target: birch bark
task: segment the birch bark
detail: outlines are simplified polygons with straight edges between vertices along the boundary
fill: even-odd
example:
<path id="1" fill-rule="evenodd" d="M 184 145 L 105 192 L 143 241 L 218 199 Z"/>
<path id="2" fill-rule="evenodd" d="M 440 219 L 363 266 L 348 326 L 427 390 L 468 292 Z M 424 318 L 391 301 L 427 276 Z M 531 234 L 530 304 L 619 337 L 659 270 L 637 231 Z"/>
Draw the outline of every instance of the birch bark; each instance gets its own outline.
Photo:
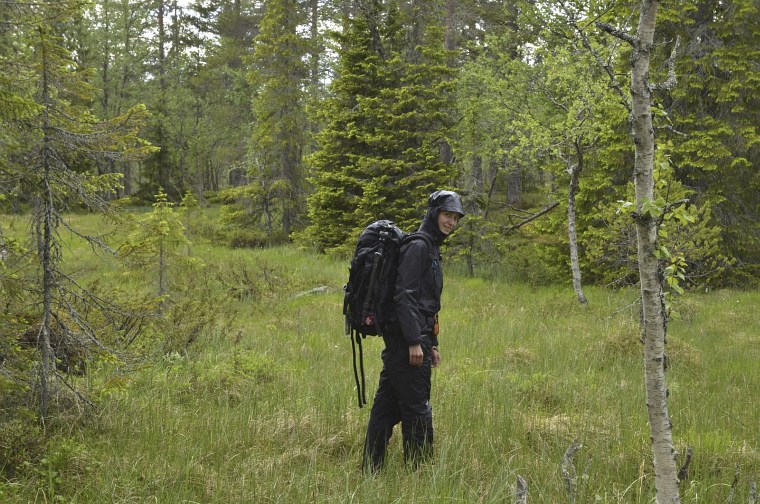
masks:
<path id="1" fill-rule="evenodd" d="M 642 329 L 644 344 L 644 358 L 646 393 L 646 400 L 653 452 L 656 493 L 656 503 L 661 504 L 680 503 L 676 463 L 676 452 L 672 439 L 672 428 L 669 416 L 665 372 L 665 356 L 666 322 L 661 281 L 658 269 L 658 261 L 654 254 L 657 240 L 657 224 L 655 218 L 642 213 L 644 203 L 654 201 L 654 180 L 653 173 L 655 144 L 651 110 L 651 89 L 649 79 L 650 58 L 653 44 L 659 0 L 643 0 L 631 61 L 632 65 L 631 84 L 632 108 L 631 122 L 635 151 L 634 177 L 637 214 L 637 239 L 642 309 Z"/>
<path id="2" fill-rule="evenodd" d="M 575 204 L 576 195 L 579 185 L 579 177 L 583 167 L 583 153 L 577 141 L 576 143 L 576 149 L 578 156 L 578 163 L 568 167 L 568 172 L 570 176 L 570 182 L 568 194 L 568 207 L 567 211 L 568 221 L 568 230 L 572 279 L 572 284 L 580 305 L 586 305 L 588 302 L 583 291 L 582 284 L 582 277 L 579 260 L 576 225 L 576 202 Z"/>

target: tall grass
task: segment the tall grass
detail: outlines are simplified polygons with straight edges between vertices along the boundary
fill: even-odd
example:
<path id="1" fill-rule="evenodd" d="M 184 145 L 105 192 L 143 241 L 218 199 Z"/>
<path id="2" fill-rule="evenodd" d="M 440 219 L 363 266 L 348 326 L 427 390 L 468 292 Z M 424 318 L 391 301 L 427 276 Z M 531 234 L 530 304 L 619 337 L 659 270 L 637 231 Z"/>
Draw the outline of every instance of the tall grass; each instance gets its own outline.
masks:
<path id="1" fill-rule="evenodd" d="M 341 288 L 347 276 L 347 261 L 285 248 L 235 251 L 206 242 L 193 245 L 193 252 L 208 267 L 247 269 L 262 284 L 247 296 L 230 297 L 223 287 L 215 286 L 216 319 L 187 347 L 150 358 L 131 368 L 104 363 L 80 384 L 97 392 L 98 410 L 60 434 L 69 451 L 59 448 L 54 477 L 0 483 L 0 493 L 11 502 L 100 502 L 305 503 L 512 503 L 517 475 L 528 481 L 528 503 L 569 503 L 560 462 L 574 438 L 583 445 L 574 458 L 578 503 L 653 503 L 654 492 L 639 337 L 637 291 L 585 288 L 589 306 L 580 307 L 570 287 L 537 288 L 447 274 L 441 320 L 442 366 L 434 371 L 433 390 L 435 461 L 413 472 L 403 465 L 398 431 L 391 443 L 386 471 L 370 477 L 360 471 L 360 455 L 370 408 L 358 409 L 351 365 L 351 343 L 343 333 Z M 760 346 L 759 293 L 719 291 L 687 294 L 680 309 L 682 318 L 669 324 L 670 408 L 678 451 L 695 448 L 689 477 L 682 487 L 683 503 L 717 503 L 727 501 L 736 467 L 739 475 L 733 502 L 747 502 L 749 481 L 760 476 L 760 408 L 756 408 Z M 381 339 L 368 337 L 364 345 L 370 398 L 380 371 Z M 77 268 L 98 270 L 79 254 Z"/>

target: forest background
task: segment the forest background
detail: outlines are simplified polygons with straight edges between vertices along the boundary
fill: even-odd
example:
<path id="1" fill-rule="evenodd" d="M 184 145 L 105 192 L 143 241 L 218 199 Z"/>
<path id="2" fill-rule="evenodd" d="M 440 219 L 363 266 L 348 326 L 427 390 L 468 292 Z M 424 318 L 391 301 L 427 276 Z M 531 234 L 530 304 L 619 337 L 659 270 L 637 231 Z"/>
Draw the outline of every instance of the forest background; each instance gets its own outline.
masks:
<path id="1" fill-rule="evenodd" d="M 636 23 L 636 2 L 278 1 L 260 2 L 4 2 L 0 20 L 0 210 L 10 218 L 0 221 L 1 355 L 5 439 L 30 448 L 28 456 L 4 465 L 5 477 L 23 473 L 40 476 L 51 463 L 33 449 L 38 431 L 23 420 L 34 410 L 44 419 L 71 409 L 67 394 L 84 404 L 95 404 L 70 382 L 94 364 L 124 366 L 124 352 L 186 356 L 196 337 L 208 330 L 210 303 L 179 295 L 171 267 L 196 271 L 191 241 L 204 239 L 233 248 L 295 246 L 345 259 L 362 227 L 376 218 L 391 218 L 410 231 L 417 222 L 428 194 L 441 186 L 462 192 L 469 215 L 445 251 L 450 267 L 466 276 L 548 286 L 573 283 L 581 301 L 580 279 L 592 286 L 624 288 L 637 283 L 635 229 L 631 216 L 633 149 L 630 141 L 627 100 L 630 48 L 597 29 L 600 21 L 626 32 Z M 657 196 L 661 209 L 685 202 L 684 211 L 660 223 L 662 271 L 670 316 L 679 316 L 678 299 L 685 291 L 757 287 L 760 232 L 758 228 L 758 108 L 760 20 L 756 1 L 665 1 L 659 15 L 651 80 L 666 81 L 674 45 L 677 85 L 654 94 Z M 123 278 L 157 278 L 131 290 L 80 271 L 63 249 L 74 239 L 84 239 L 93 252 L 124 263 Z M 238 293 L 274 283 L 265 265 L 255 274 L 237 262 L 216 275 L 221 284 Z M 68 213 L 98 209 L 108 216 L 104 224 L 77 229 Z M 51 348 L 30 356 L 29 342 L 47 327 Z M 17 216 L 28 216 L 34 246 L 18 232 Z M 50 370 L 57 386 L 37 383 L 38 367 Z"/>

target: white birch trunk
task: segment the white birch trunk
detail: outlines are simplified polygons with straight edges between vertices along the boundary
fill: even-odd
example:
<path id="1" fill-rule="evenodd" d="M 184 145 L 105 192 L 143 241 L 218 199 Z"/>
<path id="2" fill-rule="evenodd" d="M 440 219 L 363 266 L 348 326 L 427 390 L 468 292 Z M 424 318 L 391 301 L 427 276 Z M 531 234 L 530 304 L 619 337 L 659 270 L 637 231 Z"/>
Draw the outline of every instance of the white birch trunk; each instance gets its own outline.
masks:
<path id="1" fill-rule="evenodd" d="M 635 147 L 634 177 L 637 213 L 637 237 L 642 309 L 642 329 L 644 344 L 644 362 L 647 406 L 653 452 L 656 492 L 656 503 L 661 504 L 680 503 L 676 462 L 676 452 L 672 439 L 672 429 L 668 411 L 667 390 L 665 375 L 665 351 L 666 325 L 661 282 L 658 270 L 658 261 L 654 255 L 657 237 L 657 227 L 654 217 L 641 215 L 642 205 L 654 199 L 654 182 L 653 173 L 655 145 L 651 111 L 651 95 L 649 79 L 650 55 L 653 45 L 657 11 L 659 2 L 655 0 L 643 0 L 632 59 L 631 95 L 632 99 L 632 130 Z"/>
<path id="2" fill-rule="evenodd" d="M 575 202 L 579 175 L 582 169 L 582 161 L 579 159 L 578 165 L 569 167 L 570 181 L 568 196 L 568 207 L 567 211 L 568 223 L 568 230 L 572 279 L 572 284 L 580 304 L 585 306 L 588 302 L 582 287 L 582 277 L 579 262 L 576 225 L 576 206 Z"/>

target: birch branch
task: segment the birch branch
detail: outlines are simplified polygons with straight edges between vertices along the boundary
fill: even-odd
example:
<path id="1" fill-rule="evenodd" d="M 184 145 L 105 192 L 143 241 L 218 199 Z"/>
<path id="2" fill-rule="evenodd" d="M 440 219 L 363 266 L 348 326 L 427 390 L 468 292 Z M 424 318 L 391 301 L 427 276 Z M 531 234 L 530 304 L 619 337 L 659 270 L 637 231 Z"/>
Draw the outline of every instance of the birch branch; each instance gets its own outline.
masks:
<path id="1" fill-rule="evenodd" d="M 636 37 L 616 28 L 609 24 L 597 21 L 595 24 L 598 28 L 606 32 L 615 37 L 628 43 L 633 47 L 635 47 L 637 41 Z"/>
<path id="2" fill-rule="evenodd" d="M 606 72 L 610 81 L 610 85 L 617 93 L 620 97 L 620 103 L 630 112 L 632 107 L 627 96 L 620 85 L 611 69 L 610 63 L 603 60 L 601 56 L 592 47 L 583 29 L 579 27 L 574 16 L 571 13 L 564 1 L 560 3 L 565 13 L 574 29 L 580 38 L 585 49 L 592 55 L 598 66 Z M 595 21 L 597 25 L 600 23 Z"/>
<path id="3" fill-rule="evenodd" d="M 668 77 L 666 81 L 662 83 L 650 85 L 650 90 L 669 90 L 675 88 L 677 84 L 677 79 L 675 71 L 675 61 L 678 48 L 680 44 L 680 37 L 677 36 L 671 53 L 667 61 L 668 71 Z"/>

